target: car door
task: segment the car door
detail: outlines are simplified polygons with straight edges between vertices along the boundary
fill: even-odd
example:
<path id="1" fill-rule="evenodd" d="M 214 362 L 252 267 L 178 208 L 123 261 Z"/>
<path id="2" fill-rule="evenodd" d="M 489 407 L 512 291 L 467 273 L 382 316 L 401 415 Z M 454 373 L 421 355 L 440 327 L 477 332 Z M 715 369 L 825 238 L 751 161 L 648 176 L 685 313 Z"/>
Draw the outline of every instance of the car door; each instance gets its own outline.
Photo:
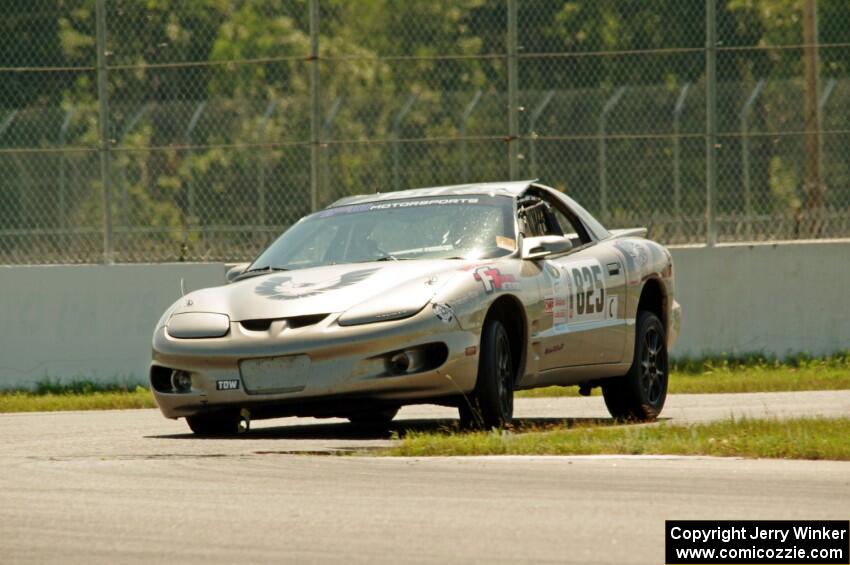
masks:
<path id="1" fill-rule="evenodd" d="M 574 247 L 570 252 L 544 260 L 544 297 L 547 313 L 551 313 L 551 326 L 542 335 L 541 369 L 622 362 L 626 335 L 625 308 L 626 276 L 620 256 L 608 243 L 597 241 L 581 224 L 580 220 L 561 203 L 553 200 L 547 211 L 557 223 L 561 233 L 543 235 L 565 235 L 573 241 Z"/>

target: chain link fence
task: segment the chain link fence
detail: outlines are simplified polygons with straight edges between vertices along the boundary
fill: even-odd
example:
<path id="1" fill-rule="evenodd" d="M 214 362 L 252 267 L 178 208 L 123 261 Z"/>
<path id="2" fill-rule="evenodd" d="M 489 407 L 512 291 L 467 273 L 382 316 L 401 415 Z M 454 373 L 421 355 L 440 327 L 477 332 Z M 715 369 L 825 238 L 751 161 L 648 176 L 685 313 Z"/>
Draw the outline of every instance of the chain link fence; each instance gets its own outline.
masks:
<path id="1" fill-rule="evenodd" d="M 535 178 L 570 194 L 611 227 L 649 226 L 650 236 L 666 243 L 850 237 L 850 7 L 845 0 L 612 0 L 196 0 L 9 0 L 0 17 L 0 264 L 246 260 L 300 216 L 350 194 L 469 182 Z"/>

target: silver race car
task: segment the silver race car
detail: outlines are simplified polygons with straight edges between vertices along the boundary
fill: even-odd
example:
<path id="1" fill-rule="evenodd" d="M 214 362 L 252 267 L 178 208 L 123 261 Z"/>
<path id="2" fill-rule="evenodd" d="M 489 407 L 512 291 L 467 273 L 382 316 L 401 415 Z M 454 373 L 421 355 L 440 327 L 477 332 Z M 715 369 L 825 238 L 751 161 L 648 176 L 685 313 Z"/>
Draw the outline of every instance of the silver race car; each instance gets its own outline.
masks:
<path id="1" fill-rule="evenodd" d="M 682 312 L 675 300 L 672 259 L 665 247 L 644 239 L 645 229 L 608 230 L 568 196 L 532 181 L 451 186 L 348 197 L 295 223 L 251 263 L 230 269 L 227 284 L 186 294 L 165 312 L 155 329 L 150 380 L 156 400 L 166 418 L 185 417 L 194 433 L 227 434 L 246 430 L 251 419 L 291 416 L 344 417 L 356 423 L 387 424 L 404 404 L 433 403 L 458 407 L 462 426 L 499 427 L 511 422 L 514 390 L 554 385 L 578 385 L 583 395 L 600 385 L 609 411 L 616 419 L 654 419 L 664 406 L 668 379 L 667 351 L 677 337 Z"/>

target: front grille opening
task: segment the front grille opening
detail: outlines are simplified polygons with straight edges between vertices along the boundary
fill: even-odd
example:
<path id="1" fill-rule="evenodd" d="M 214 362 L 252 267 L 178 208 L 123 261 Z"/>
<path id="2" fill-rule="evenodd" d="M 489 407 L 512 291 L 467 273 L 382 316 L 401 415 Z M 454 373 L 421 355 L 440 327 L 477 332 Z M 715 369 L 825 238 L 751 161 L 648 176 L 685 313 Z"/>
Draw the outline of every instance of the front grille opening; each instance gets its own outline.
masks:
<path id="1" fill-rule="evenodd" d="M 244 320 L 240 322 L 243 328 L 250 331 L 268 331 L 273 322 L 283 320 L 286 322 L 286 327 L 292 329 L 296 329 L 316 324 L 325 319 L 329 315 L 328 313 L 299 316 L 286 318 L 255 319 Z"/>
<path id="2" fill-rule="evenodd" d="M 153 365 L 150 370 L 150 381 L 153 389 L 159 392 L 168 393 L 172 393 L 171 375 L 174 369 Z"/>
<path id="3" fill-rule="evenodd" d="M 445 363 L 448 358 L 448 348 L 445 343 L 438 342 L 387 353 L 382 356 L 384 361 L 386 374 L 396 376 L 417 373 L 436 369 Z"/>
<path id="4" fill-rule="evenodd" d="M 253 319 L 249 320 L 244 320 L 240 322 L 243 328 L 252 331 L 267 331 L 271 325 L 274 319 Z"/>
<path id="5" fill-rule="evenodd" d="M 184 370 L 174 369 L 158 366 L 152 366 L 150 372 L 150 379 L 152 388 L 158 392 L 174 394 L 183 394 L 191 392 L 193 379 L 191 373 Z"/>
<path id="6" fill-rule="evenodd" d="M 325 319 L 329 314 L 325 313 L 323 314 L 319 314 L 300 316 L 288 318 L 286 319 L 287 327 L 294 329 L 316 324 Z"/>

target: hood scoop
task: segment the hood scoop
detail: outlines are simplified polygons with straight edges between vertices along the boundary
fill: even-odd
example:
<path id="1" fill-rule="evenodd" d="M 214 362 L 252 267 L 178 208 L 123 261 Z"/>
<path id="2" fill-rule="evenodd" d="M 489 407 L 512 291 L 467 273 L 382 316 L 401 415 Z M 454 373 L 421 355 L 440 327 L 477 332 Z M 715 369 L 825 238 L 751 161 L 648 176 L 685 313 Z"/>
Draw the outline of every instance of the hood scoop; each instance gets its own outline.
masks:
<path id="1" fill-rule="evenodd" d="M 275 318 L 253 319 L 243 320 L 239 322 L 244 329 L 251 331 L 268 331 L 273 323 L 278 322 L 284 322 L 286 328 L 295 329 L 317 324 L 324 320 L 330 313 L 323 313 L 321 314 L 306 315 L 283 318 Z"/>

